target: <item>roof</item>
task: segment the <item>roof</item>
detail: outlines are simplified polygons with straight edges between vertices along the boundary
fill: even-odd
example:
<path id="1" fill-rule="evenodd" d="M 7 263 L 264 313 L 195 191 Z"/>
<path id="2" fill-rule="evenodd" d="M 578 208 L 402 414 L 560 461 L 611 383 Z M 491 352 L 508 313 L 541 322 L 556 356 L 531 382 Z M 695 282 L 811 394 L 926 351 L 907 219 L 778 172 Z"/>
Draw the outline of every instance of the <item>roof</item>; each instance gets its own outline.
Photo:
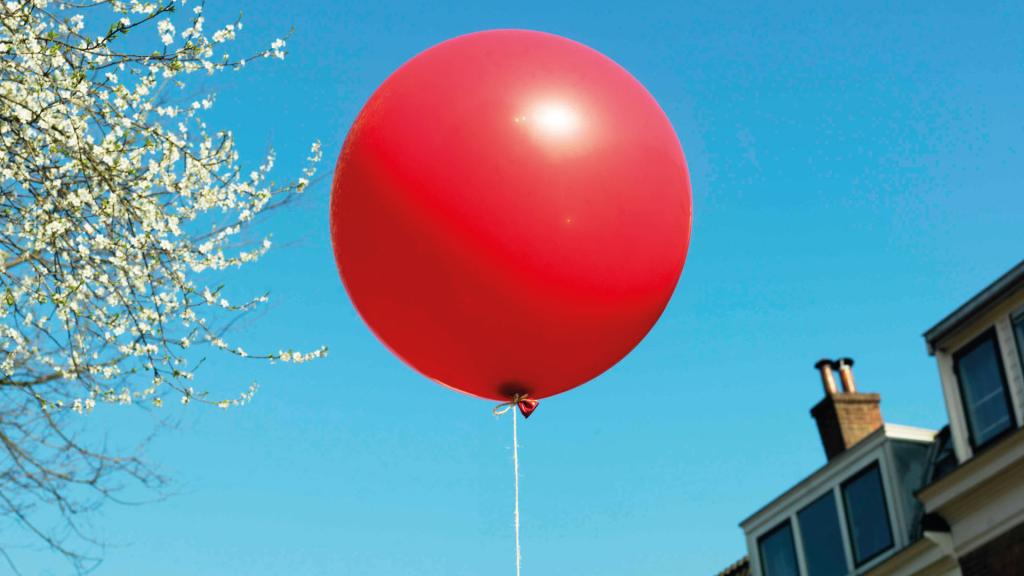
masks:
<path id="1" fill-rule="evenodd" d="M 752 574 L 748 557 L 746 555 L 719 573 L 717 576 L 749 576 Z"/>
<path id="2" fill-rule="evenodd" d="M 933 355 L 935 348 L 935 343 L 962 325 L 977 314 L 997 304 L 1012 293 L 1018 285 L 1024 284 L 1024 259 L 1014 267 L 924 333 L 924 337 L 927 343 L 929 353 Z"/>
<path id="3" fill-rule="evenodd" d="M 939 432 L 933 430 L 894 424 L 886 422 L 878 429 L 851 447 L 839 454 L 786 491 L 779 495 L 742 521 L 739 525 L 746 531 L 750 523 L 774 513 L 777 508 L 787 506 L 800 494 L 820 482 L 827 482 L 828 477 L 838 474 L 847 469 L 850 461 L 854 461 L 865 453 L 874 450 L 884 442 L 892 440 L 932 444 Z"/>
<path id="4" fill-rule="evenodd" d="M 844 455 L 877 448 L 880 443 L 887 441 L 926 443 L 931 445 L 926 458 L 924 476 L 922 480 L 926 491 L 928 485 L 938 482 L 952 472 L 957 466 L 950 439 L 950 429 L 948 425 L 938 431 L 886 423 L 878 430 L 812 474 L 741 523 L 746 524 L 778 503 L 783 503 L 786 497 L 803 489 L 815 478 L 835 469 L 845 467 L 844 463 L 833 466 L 837 460 L 847 460 Z M 924 513 L 924 509 L 919 509 L 908 521 L 910 532 L 909 541 L 905 547 L 909 547 L 922 538 L 925 531 L 949 531 L 948 525 L 940 516 Z M 744 557 L 722 571 L 716 576 L 749 576 L 753 574 L 750 565 L 749 557 Z M 1024 439 L 1024 429 L 1020 432 Z"/>

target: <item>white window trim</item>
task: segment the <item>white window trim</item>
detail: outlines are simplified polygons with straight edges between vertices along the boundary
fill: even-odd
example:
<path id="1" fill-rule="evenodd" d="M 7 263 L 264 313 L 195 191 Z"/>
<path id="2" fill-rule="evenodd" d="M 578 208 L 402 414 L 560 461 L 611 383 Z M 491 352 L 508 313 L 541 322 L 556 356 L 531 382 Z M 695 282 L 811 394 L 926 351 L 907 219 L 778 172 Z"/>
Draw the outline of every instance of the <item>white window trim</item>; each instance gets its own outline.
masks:
<path id="1" fill-rule="evenodd" d="M 840 528 L 846 560 L 847 574 L 853 574 L 856 570 L 855 565 L 854 554 L 851 537 L 847 523 L 845 519 L 843 499 L 840 486 L 842 482 L 838 482 L 833 486 L 831 491 L 838 511 Z"/>
<path id="2" fill-rule="evenodd" d="M 899 550 L 911 544 L 907 539 L 906 528 L 910 526 L 911 519 L 905 517 L 903 507 L 899 505 L 896 498 L 887 498 L 886 502 L 891 517 L 898 521 L 894 526 L 893 533 L 894 546 Z M 897 473 L 895 463 L 895 455 L 891 442 L 887 442 L 884 447 L 886 455 L 884 459 L 886 466 L 882 468 L 883 483 L 891 487 L 890 492 L 894 495 L 903 493 L 903 480 Z M 896 524 L 903 529 L 895 530 Z M 887 465 L 891 462 L 892 466 Z"/>
<path id="3" fill-rule="evenodd" d="M 965 416 L 966 412 L 960 393 L 959 383 L 955 373 L 952 353 L 937 350 L 936 354 L 947 412 L 950 422 L 951 435 L 954 449 L 958 462 L 962 463 L 973 457 L 973 450 L 970 442 L 968 424 Z"/>
<path id="4" fill-rule="evenodd" d="M 798 568 L 798 572 L 803 575 L 807 575 L 807 569 L 804 549 L 802 539 L 802 532 L 800 528 L 798 517 L 796 511 L 790 516 L 791 527 L 794 539 L 794 547 Z"/>
<path id="5" fill-rule="evenodd" d="M 962 391 L 955 369 L 953 358 L 959 351 L 970 345 L 987 332 L 993 331 L 1000 356 L 1001 370 L 1005 378 L 1010 400 L 1009 406 L 1014 429 L 1024 427 L 1024 384 L 1021 380 L 1021 368 L 1011 321 L 1012 314 L 1007 314 L 980 330 L 964 343 L 950 353 L 940 352 L 936 354 L 954 442 L 954 450 L 961 464 L 974 456 L 974 448 L 971 443 L 969 426 L 962 396 Z"/>
<path id="6" fill-rule="evenodd" d="M 1024 305 L 1010 312 L 995 325 L 999 339 L 1004 362 L 1004 368 L 1011 397 L 1015 410 L 1015 415 L 1018 428 L 1024 427 L 1024 369 L 1021 365 L 1021 359 L 1024 354 L 1024 350 L 1019 350 L 1018 345 L 1024 346 L 1024 342 L 1018 342 L 1014 333 L 1013 322 L 1014 318 L 1024 318 Z"/>
<path id="7" fill-rule="evenodd" d="M 892 454 L 887 442 L 863 455 L 846 467 L 843 474 L 831 476 L 826 486 L 808 492 L 790 503 L 783 514 L 776 515 L 771 523 L 766 521 L 755 531 L 748 534 L 747 541 L 753 576 L 763 576 L 759 540 L 788 520 L 793 536 L 797 562 L 801 575 L 807 575 L 803 546 L 798 516 L 798 512 L 829 492 L 836 506 L 848 574 L 855 575 L 867 573 L 906 546 L 905 524 L 896 504 L 897 483 L 890 460 Z M 876 463 L 879 469 L 893 543 L 892 547 L 856 569 L 841 486 L 844 482 Z"/>
<path id="8" fill-rule="evenodd" d="M 904 525 L 895 522 L 902 517 L 896 514 L 895 493 L 895 486 L 889 464 L 888 451 L 884 450 L 882 454 L 877 460 L 882 487 L 888 515 L 888 519 L 892 542 L 890 548 L 854 570 L 850 570 L 850 574 L 864 574 L 885 561 L 895 553 L 906 546 L 904 535 Z M 851 478 L 874 463 L 869 463 L 855 470 L 843 480 Z M 841 522 L 846 523 L 845 501 L 841 499 Z M 842 481 L 837 486 L 841 492 Z M 850 562 L 855 563 L 851 553 Z"/>
<path id="9" fill-rule="evenodd" d="M 948 352 L 940 350 L 935 351 L 948 415 L 950 420 L 951 434 L 958 462 L 962 463 L 974 457 L 974 449 L 971 445 L 969 428 L 959 383 L 954 367 L 953 356 L 987 331 L 994 330 L 1010 399 L 1010 408 L 1015 428 L 1024 428 L 1024 366 L 1020 363 L 1024 350 L 1018 350 L 1018 345 L 1024 346 L 1024 342 L 1017 342 L 1013 327 L 1013 319 L 1024 316 L 1024 305 L 1002 314 L 991 323 L 976 330 L 956 349 Z"/>
<path id="10" fill-rule="evenodd" d="M 761 551 L 760 542 L 761 538 L 765 536 L 785 523 L 789 523 L 790 528 L 793 539 L 794 549 L 797 559 L 798 569 L 802 574 L 806 574 L 806 569 L 803 563 L 802 554 L 802 544 L 798 544 L 798 536 L 794 518 L 796 514 L 792 514 L 777 519 L 777 521 L 766 528 L 759 531 L 756 535 L 752 535 L 748 543 L 749 555 L 752 559 L 752 565 L 755 576 L 762 576 L 761 567 Z"/>

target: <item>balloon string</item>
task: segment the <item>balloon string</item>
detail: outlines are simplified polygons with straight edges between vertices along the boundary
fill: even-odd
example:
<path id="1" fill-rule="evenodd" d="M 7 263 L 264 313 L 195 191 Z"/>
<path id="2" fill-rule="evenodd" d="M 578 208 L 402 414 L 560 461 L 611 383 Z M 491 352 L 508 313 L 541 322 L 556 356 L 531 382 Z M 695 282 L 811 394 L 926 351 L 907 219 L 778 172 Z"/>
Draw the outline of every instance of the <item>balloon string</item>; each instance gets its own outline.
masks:
<path id="1" fill-rule="evenodd" d="M 520 542 L 519 494 L 519 473 L 518 450 L 517 427 L 517 415 L 513 409 L 513 455 L 515 484 L 515 501 L 514 516 L 515 538 L 515 552 L 516 576 L 520 576 L 521 555 Z"/>
<path id="2" fill-rule="evenodd" d="M 514 519 L 515 541 L 515 556 L 516 576 L 520 576 L 521 566 L 520 529 L 519 502 L 519 474 L 518 441 L 517 421 L 518 417 L 516 413 L 519 402 L 527 398 L 527 394 L 516 394 L 511 401 L 496 406 L 493 410 L 494 416 L 500 416 L 510 411 L 512 412 L 513 434 L 514 491 Z"/>

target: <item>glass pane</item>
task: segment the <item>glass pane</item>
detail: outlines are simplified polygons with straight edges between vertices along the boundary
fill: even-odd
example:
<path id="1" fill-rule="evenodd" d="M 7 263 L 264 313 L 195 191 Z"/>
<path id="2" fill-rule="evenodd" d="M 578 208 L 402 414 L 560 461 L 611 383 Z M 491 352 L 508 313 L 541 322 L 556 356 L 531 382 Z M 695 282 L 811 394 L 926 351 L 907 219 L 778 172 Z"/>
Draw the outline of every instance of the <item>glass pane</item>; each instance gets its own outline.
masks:
<path id="1" fill-rule="evenodd" d="M 800 576 L 796 558 L 792 529 L 788 521 L 759 539 L 759 546 L 763 576 Z"/>
<path id="2" fill-rule="evenodd" d="M 1012 418 L 1006 396 L 1006 387 L 1002 373 L 998 349 L 993 335 L 989 335 L 956 357 L 956 369 L 973 442 L 977 447 L 982 445 L 1011 427 Z"/>
<path id="3" fill-rule="evenodd" d="M 845 483 L 842 488 L 850 536 L 853 547 L 855 561 L 858 566 L 878 555 L 892 546 L 893 542 L 879 467 L 875 464 Z"/>
<path id="4" fill-rule="evenodd" d="M 798 518 L 808 576 L 842 576 L 846 574 L 846 559 L 842 540 L 836 503 L 833 493 L 829 492 L 799 512 Z"/>

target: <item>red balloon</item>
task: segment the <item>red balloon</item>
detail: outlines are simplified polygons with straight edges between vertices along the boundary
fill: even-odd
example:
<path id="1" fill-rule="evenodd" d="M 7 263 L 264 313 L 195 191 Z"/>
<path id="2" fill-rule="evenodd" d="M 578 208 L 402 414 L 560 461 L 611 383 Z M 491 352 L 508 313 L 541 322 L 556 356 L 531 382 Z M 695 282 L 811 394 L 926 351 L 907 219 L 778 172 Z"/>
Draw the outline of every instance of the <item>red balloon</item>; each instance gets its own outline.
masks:
<path id="1" fill-rule="evenodd" d="M 560 393 L 596 377 L 628 354 L 650 330 L 669 301 L 684 265 L 691 228 L 690 185 L 683 152 L 667 117 L 644 87 L 618 64 L 586 46 L 555 35 L 523 30 L 496 30 L 465 35 L 434 46 L 405 63 L 376 90 L 352 126 L 335 169 L 330 212 L 332 240 L 343 282 L 356 309 L 381 341 L 414 369 L 443 385 L 479 397 L 503 401 L 523 392 L 536 399 Z"/>

